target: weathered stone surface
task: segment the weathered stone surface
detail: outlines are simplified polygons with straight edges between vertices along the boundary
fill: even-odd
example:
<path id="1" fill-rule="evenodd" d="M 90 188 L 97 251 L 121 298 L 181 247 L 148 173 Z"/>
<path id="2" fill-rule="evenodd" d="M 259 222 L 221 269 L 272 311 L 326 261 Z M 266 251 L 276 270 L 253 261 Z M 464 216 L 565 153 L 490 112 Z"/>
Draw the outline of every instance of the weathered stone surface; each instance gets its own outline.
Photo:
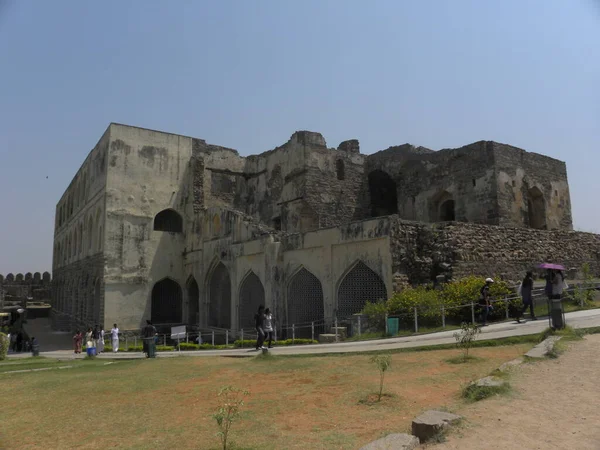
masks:
<path id="1" fill-rule="evenodd" d="M 430 410 L 422 414 L 413 420 L 412 425 L 412 434 L 418 437 L 422 443 L 432 438 L 443 431 L 451 425 L 456 423 L 461 420 L 461 416 L 454 414 L 440 411 Z"/>
<path id="2" fill-rule="evenodd" d="M 512 360 L 505 363 L 500 366 L 499 369 L 502 372 L 506 372 L 517 366 L 522 364 L 524 362 L 523 358 L 518 358 L 513 360 Z"/>
<path id="3" fill-rule="evenodd" d="M 559 336 L 551 336 L 549 337 L 526 353 L 525 356 L 532 358 L 544 358 L 548 353 L 552 351 L 556 342 L 562 338 Z"/>
<path id="4" fill-rule="evenodd" d="M 396 434 L 392 434 L 363 446 L 360 450 L 409 450 L 416 449 L 420 444 L 419 439 L 415 436 L 409 434 L 400 433 Z"/>
<path id="5" fill-rule="evenodd" d="M 474 384 L 479 387 L 500 387 L 504 385 L 505 381 L 500 378 L 491 376 L 489 376 L 478 380 L 473 383 Z"/>

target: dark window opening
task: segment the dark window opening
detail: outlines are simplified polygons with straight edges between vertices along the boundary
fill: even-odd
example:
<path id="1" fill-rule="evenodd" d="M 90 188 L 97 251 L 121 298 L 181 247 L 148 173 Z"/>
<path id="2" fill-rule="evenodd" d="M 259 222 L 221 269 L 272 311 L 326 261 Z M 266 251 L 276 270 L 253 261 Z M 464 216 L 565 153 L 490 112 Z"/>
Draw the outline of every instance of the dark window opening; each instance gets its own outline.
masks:
<path id="1" fill-rule="evenodd" d="M 512 186 L 515 187 L 516 187 L 516 182 L 514 179 L 512 182 Z"/>
<path id="2" fill-rule="evenodd" d="M 231 280 L 227 268 L 220 262 L 212 274 L 209 286 L 209 310 L 208 325 L 214 327 L 227 328 L 231 328 Z"/>
<path id="3" fill-rule="evenodd" d="M 254 315 L 257 311 L 260 305 L 265 305 L 265 294 L 263 285 L 257 275 L 252 271 L 244 280 L 240 288 L 239 297 L 239 325 L 240 329 L 253 329 L 255 326 Z"/>
<path id="4" fill-rule="evenodd" d="M 476 179 L 472 179 L 473 188 L 474 187 L 476 187 Z"/>
<path id="5" fill-rule="evenodd" d="M 531 228 L 536 229 L 546 229 L 545 204 L 543 194 L 536 186 L 528 190 L 528 215 L 527 217 L 528 221 L 527 225 Z"/>
<path id="6" fill-rule="evenodd" d="M 280 231 L 282 228 L 282 224 L 281 217 L 275 217 L 273 220 L 273 228 L 276 230 Z"/>
<path id="7" fill-rule="evenodd" d="M 388 173 L 379 170 L 375 170 L 369 174 L 368 178 L 371 204 L 371 216 L 375 217 L 398 214 L 397 188 L 395 183 Z"/>
<path id="8" fill-rule="evenodd" d="M 303 338 L 311 338 L 312 334 L 311 327 L 306 326 L 296 326 L 302 324 L 312 324 L 315 328 L 315 335 L 326 332 L 325 327 L 324 302 L 322 286 L 318 278 L 306 269 L 303 268 L 295 274 L 288 285 L 287 294 L 287 323 L 290 328 L 292 324 L 296 325 L 295 336 Z"/>
<path id="9" fill-rule="evenodd" d="M 166 278 L 155 284 L 152 291 L 151 314 L 151 321 L 155 324 L 165 324 L 180 323 L 182 318 L 182 290 L 178 283 L 171 279 Z"/>
<path id="10" fill-rule="evenodd" d="M 196 280 L 192 277 L 188 284 L 187 288 L 188 298 L 188 318 L 187 320 L 190 325 L 199 325 L 200 320 L 199 315 L 199 288 Z"/>
<path id="11" fill-rule="evenodd" d="M 336 169 L 337 179 L 340 180 L 344 180 L 345 178 L 345 171 L 344 162 L 340 159 L 339 158 L 336 162 Z"/>
<path id="12" fill-rule="evenodd" d="M 154 221 L 154 230 L 156 231 L 173 232 L 178 233 L 182 232 L 182 217 L 175 211 L 171 209 L 167 209 L 160 212 L 155 216 Z"/>

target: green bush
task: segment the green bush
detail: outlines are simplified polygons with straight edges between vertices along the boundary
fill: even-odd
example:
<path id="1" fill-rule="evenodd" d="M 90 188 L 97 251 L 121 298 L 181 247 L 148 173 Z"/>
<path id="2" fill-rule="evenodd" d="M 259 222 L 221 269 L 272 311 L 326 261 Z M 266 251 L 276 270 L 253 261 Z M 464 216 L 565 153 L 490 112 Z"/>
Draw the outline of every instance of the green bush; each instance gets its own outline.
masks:
<path id="1" fill-rule="evenodd" d="M 127 347 L 126 351 L 129 352 L 142 352 L 143 350 L 143 345 L 131 345 Z"/>
<path id="2" fill-rule="evenodd" d="M 0 333 L 0 360 L 4 360 L 6 357 L 10 343 L 10 342 L 7 335 L 3 333 Z"/>
<path id="3" fill-rule="evenodd" d="M 179 348 L 181 351 L 198 350 L 200 349 L 200 345 L 192 343 L 181 342 L 179 345 Z"/>
<path id="4" fill-rule="evenodd" d="M 370 326 L 377 328 L 375 329 L 384 330 L 385 326 L 386 315 L 388 312 L 388 306 L 385 301 L 379 301 L 374 303 L 370 302 L 367 302 L 364 307 L 362 313 L 368 316 Z"/>
<path id="5" fill-rule="evenodd" d="M 318 344 L 318 341 L 310 339 L 295 339 L 293 342 L 291 338 L 286 340 L 273 341 L 271 345 L 276 346 L 302 345 Z M 256 346 L 256 340 L 237 340 L 232 344 L 237 348 L 241 348 L 243 343 L 243 347 L 250 348 Z"/>
<path id="6" fill-rule="evenodd" d="M 159 352 L 165 352 L 172 351 L 176 348 L 174 346 L 158 345 L 156 347 L 156 351 Z"/>

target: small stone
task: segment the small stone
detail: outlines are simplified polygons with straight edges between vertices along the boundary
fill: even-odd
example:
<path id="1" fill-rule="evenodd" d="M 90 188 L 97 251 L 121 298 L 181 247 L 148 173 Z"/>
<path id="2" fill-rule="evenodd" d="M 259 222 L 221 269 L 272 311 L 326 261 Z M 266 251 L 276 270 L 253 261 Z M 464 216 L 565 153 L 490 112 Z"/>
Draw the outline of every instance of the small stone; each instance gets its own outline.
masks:
<path id="1" fill-rule="evenodd" d="M 500 387 L 504 385 L 505 381 L 499 378 L 491 376 L 489 376 L 478 380 L 474 382 L 475 385 L 479 387 Z"/>
<path id="2" fill-rule="evenodd" d="M 412 423 L 412 433 L 419 438 L 420 442 L 425 442 L 439 434 L 451 425 L 461 420 L 461 416 L 441 411 L 430 410 L 415 418 Z"/>
<path id="3" fill-rule="evenodd" d="M 372 442 L 362 447 L 360 450 L 411 450 L 417 448 L 420 444 L 419 439 L 415 436 L 403 433 L 401 434 L 391 434 L 381 439 Z"/>

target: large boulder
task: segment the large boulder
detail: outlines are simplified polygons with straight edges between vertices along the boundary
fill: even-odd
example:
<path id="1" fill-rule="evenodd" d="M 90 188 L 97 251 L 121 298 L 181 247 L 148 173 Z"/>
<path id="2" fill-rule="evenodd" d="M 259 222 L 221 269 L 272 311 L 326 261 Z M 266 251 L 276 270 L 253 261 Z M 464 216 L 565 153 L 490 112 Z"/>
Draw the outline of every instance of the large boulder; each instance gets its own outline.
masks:
<path id="1" fill-rule="evenodd" d="M 450 426 L 461 420 L 461 416 L 450 413 L 440 411 L 430 410 L 422 414 L 413 420 L 412 425 L 412 434 L 418 437 L 421 442 L 425 442 L 440 434 Z"/>
<path id="2" fill-rule="evenodd" d="M 362 447 L 360 450 L 409 450 L 416 449 L 420 444 L 419 439 L 415 436 L 403 433 L 401 434 L 391 434 L 381 439 L 372 442 Z"/>

